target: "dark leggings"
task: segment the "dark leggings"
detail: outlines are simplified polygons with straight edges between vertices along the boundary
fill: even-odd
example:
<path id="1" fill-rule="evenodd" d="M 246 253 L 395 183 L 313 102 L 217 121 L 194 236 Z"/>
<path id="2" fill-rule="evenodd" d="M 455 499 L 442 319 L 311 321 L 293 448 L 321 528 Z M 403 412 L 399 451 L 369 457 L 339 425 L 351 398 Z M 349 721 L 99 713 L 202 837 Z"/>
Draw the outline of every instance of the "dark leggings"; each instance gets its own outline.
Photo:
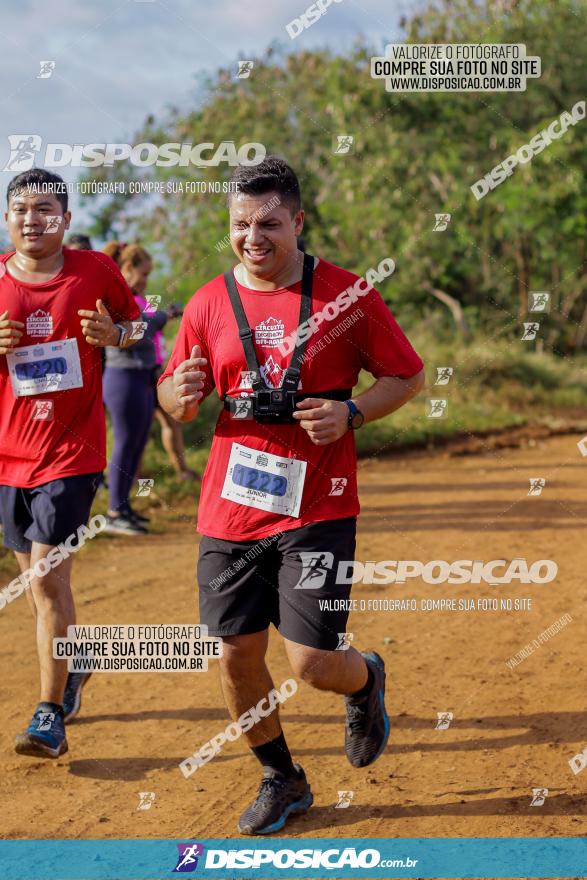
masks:
<path id="1" fill-rule="evenodd" d="M 106 367 L 103 379 L 104 401 L 111 417 L 114 436 L 114 446 L 108 472 L 109 494 L 110 509 L 124 514 L 127 510 L 131 488 L 134 481 L 142 453 L 146 445 L 155 407 L 155 396 L 153 387 L 151 370 L 129 369 Z"/>

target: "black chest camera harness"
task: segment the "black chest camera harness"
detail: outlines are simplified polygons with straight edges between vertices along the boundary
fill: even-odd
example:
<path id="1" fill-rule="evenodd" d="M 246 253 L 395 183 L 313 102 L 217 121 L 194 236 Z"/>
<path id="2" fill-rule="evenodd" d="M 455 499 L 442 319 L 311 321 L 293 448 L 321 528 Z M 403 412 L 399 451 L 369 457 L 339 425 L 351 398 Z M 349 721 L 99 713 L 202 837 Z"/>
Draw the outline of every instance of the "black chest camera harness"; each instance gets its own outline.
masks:
<path id="1" fill-rule="evenodd" d="M 242 397 L 224 397 L 224 407 L 237 419 L 254 419 L 261 423 L 294 423 L 293 414 L 297 401 L 310 397 L 324 398 L 344 401 L 350 398 L 352 391 L 348 389 L 314 392 L 310 394 L 298 394 L 301 367 L 307 339 L 295 345 L 290 363 L 284 375 L 280 388 L 271 388 L 264 381 L 259 366 L 253 343 L 253 333 L 248 323 L 232 270 L 223 274 L 238 328 L 248 368 L 252 378 L 252 394 Z M 304 253 L 299 326 L 308 321 L 311 312 L 314 259 L 311 255 Z"/>

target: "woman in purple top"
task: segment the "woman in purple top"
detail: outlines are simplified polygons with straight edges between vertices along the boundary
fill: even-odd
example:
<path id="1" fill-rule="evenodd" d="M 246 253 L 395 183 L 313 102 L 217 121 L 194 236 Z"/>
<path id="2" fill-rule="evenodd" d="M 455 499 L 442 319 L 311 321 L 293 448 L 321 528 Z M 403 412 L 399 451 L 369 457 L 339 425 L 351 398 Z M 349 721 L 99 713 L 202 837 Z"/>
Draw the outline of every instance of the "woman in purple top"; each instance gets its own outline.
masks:
<path id="1" fill-rule="evenodd" d="M 198 480 L 197 472 L 189 468 L 185 460 L 183 433 L 183 426 L 171 417 L 156 403 L 154 415 L 161 427 L 161 436 L 162 444 L 179 479 L 184 480 Z M 157 331 L 153 338 L 157 364 L 153 373 L 155 387 L 167 358 L 164 335 L 162 331 Z M 180 317 L 183 312 L 182 306 L 173 304 L 167 309 L 170 318 Z"/>
<path id="2" fill-rule="evenodd" d="M 132 535 L 145 534 L 147 519 L 133 510 L 129 496 L 148 437 L 155 407 L 156 398 L 153 386 L 153 372 L 156 366 L 156 352 L 152 336 L 163 328 L 169 317 L 165 311 L 141 311 L 141 321 L 133 323 L 133 331 L 140 338 L 132 348 L 133 356 L 120 357 L 121 349 L 107 347 L 106 352 L 106 364 L 103 380 L 104 401 L 110 415 L 114 434 L 114 446 L 108 469 L 109 507 L 105 531 Z M 126 244 L 114 241 L 105 246 L 104 251 L 115 260 L 139 304 L 143 303 L 149 275 L 152 269 L 152 260 L 147 251 L 138 244 Z"/>

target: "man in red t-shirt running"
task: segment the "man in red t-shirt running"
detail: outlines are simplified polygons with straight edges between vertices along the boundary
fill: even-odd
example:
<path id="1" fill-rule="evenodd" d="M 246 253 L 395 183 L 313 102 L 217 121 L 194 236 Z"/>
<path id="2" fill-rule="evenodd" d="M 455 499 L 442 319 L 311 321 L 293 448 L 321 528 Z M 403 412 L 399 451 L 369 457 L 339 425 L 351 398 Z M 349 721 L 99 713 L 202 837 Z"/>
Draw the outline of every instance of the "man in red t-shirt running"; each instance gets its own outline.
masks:
<path id="1" fill-rule="evenodd" d="M 100 518 L 93 519 L 90 531 L 85 527 L 105 462 L 106 434 L 103 406 L 100 348 L 109 345 L 129 345 L 131 324 L 140 314 L 131 292 L 114 262 L 104 254 L 62 248 L 63 236 L 70 223 L 66 185 L 58 175 L 34 168 L 15 177 L 8 186 L 6 224 L 15 251 L 0 256 L 0 511 L 5 546 L 14 551 L 22 574 L 0 592 L 0 610 L 25 591 L 35 618 L 41 683 L 40 699 L 27 730 L 16 738 L 15 748 L 19 754 L 55 758 L 68 750 L 64 726 L 79 710 L 82 687 L 89 675 L 67 671 L 67 661 L 53 658 L 53 638 L 67 636 L 67 627 L 75 623 L 75 610 L 70 584 L 72 554 L 99 529 Z"/>
<path id="2" fill-rule="evenodd" d="M 314 800 L 303 769 L 292 761 L 275 706 L 283 697 L 275 689 L 265 660 L 270 622 L 280 630 L 293 673 L 314 687 L 346 696 L 345 750 L 353 767 L 366 767 L 382 754 L 390 731 L 384 703 L 385 673 L 383 660 L 375 652 L 361 653 L 349 645 L 346 630 L 350 589 L 347 577 L 338 576 L 339 564 L 354 560 L 358 503 L 354 430 L 398 409 L 419 391 L 423 383 L 423 365 L 379 295 L 365 280 L 324 260 L 304 255 L 296 246 L 304 221 L 297 176 L 284 161 L 270 156 L 255 167 L 238 167 L 232 179 L 238 190 L 229 200 L 231 244 L 240 264 L 201 287 L 187 305 L 174 350 L 158 387 L 161 406 L 173 417 L 185 422 L 197 417 L 201 401 L 215 388 L 224 401 L 203 480 L 197 527 L 202 534 L 198 566 L 201 620 L 212 636 L 222 637 L 221 682 L 229 711 L 264 770 L 258 796 L 240 817 L 238 828 L 243 834 L 265 834 L 281 829 L 290 815 L 307 809 Z M 208 747 L 181 764 L 186 776 L 212 756 Z M 377 379 L 371 387 L 350 400 L 362 368 Z"/>

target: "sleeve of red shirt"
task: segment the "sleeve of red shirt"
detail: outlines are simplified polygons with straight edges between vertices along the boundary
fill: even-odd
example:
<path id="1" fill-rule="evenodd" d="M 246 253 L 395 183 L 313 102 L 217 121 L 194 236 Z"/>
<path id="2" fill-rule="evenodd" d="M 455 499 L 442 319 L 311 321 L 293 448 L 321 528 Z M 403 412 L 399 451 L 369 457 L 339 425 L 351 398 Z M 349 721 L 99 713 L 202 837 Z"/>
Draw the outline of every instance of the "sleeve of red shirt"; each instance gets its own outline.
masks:
<path id="1" fill-rule="evenodd" d="M 134 321 L 140 319 L 140 311 L 133 294 L 116 263 L 106 254 L 97 251 L 95 252 L 88 252 L 92 258 L 99 262 L 101 270 L 100 274 L 104 291 L 101 297 L 114 323 L 122 321 Z"/>
<path id="2" fill-rule="evenodd" d="M 373 289 L 362 301 L 360 305 L 365 315 L 354 326 L 356 333 L 354 339 L 359 348 L 360 365 L 376 378 L 390 376 L 407 379 L 417 374 L 424 366 L 423 362 L 412 346 L 379 293 Z"/>
<path id="3" fill-rule="evenodd" d="M 193 346 L 200 345 L 201 355 L 208 362 L 204 370 L 207 376 L 203 390 L 203 400 L 213 391 L 214 385 L 210 355 L 204 328 L 205 323 L 202 304 L 198 302 L 197 293 L 190 301 L 184 311 L 171 355 L 163 373 L 159 379 L 158 384 L 165 378 L 172 375 L 175 369 L 184 361 L 190 358 Z"/>

